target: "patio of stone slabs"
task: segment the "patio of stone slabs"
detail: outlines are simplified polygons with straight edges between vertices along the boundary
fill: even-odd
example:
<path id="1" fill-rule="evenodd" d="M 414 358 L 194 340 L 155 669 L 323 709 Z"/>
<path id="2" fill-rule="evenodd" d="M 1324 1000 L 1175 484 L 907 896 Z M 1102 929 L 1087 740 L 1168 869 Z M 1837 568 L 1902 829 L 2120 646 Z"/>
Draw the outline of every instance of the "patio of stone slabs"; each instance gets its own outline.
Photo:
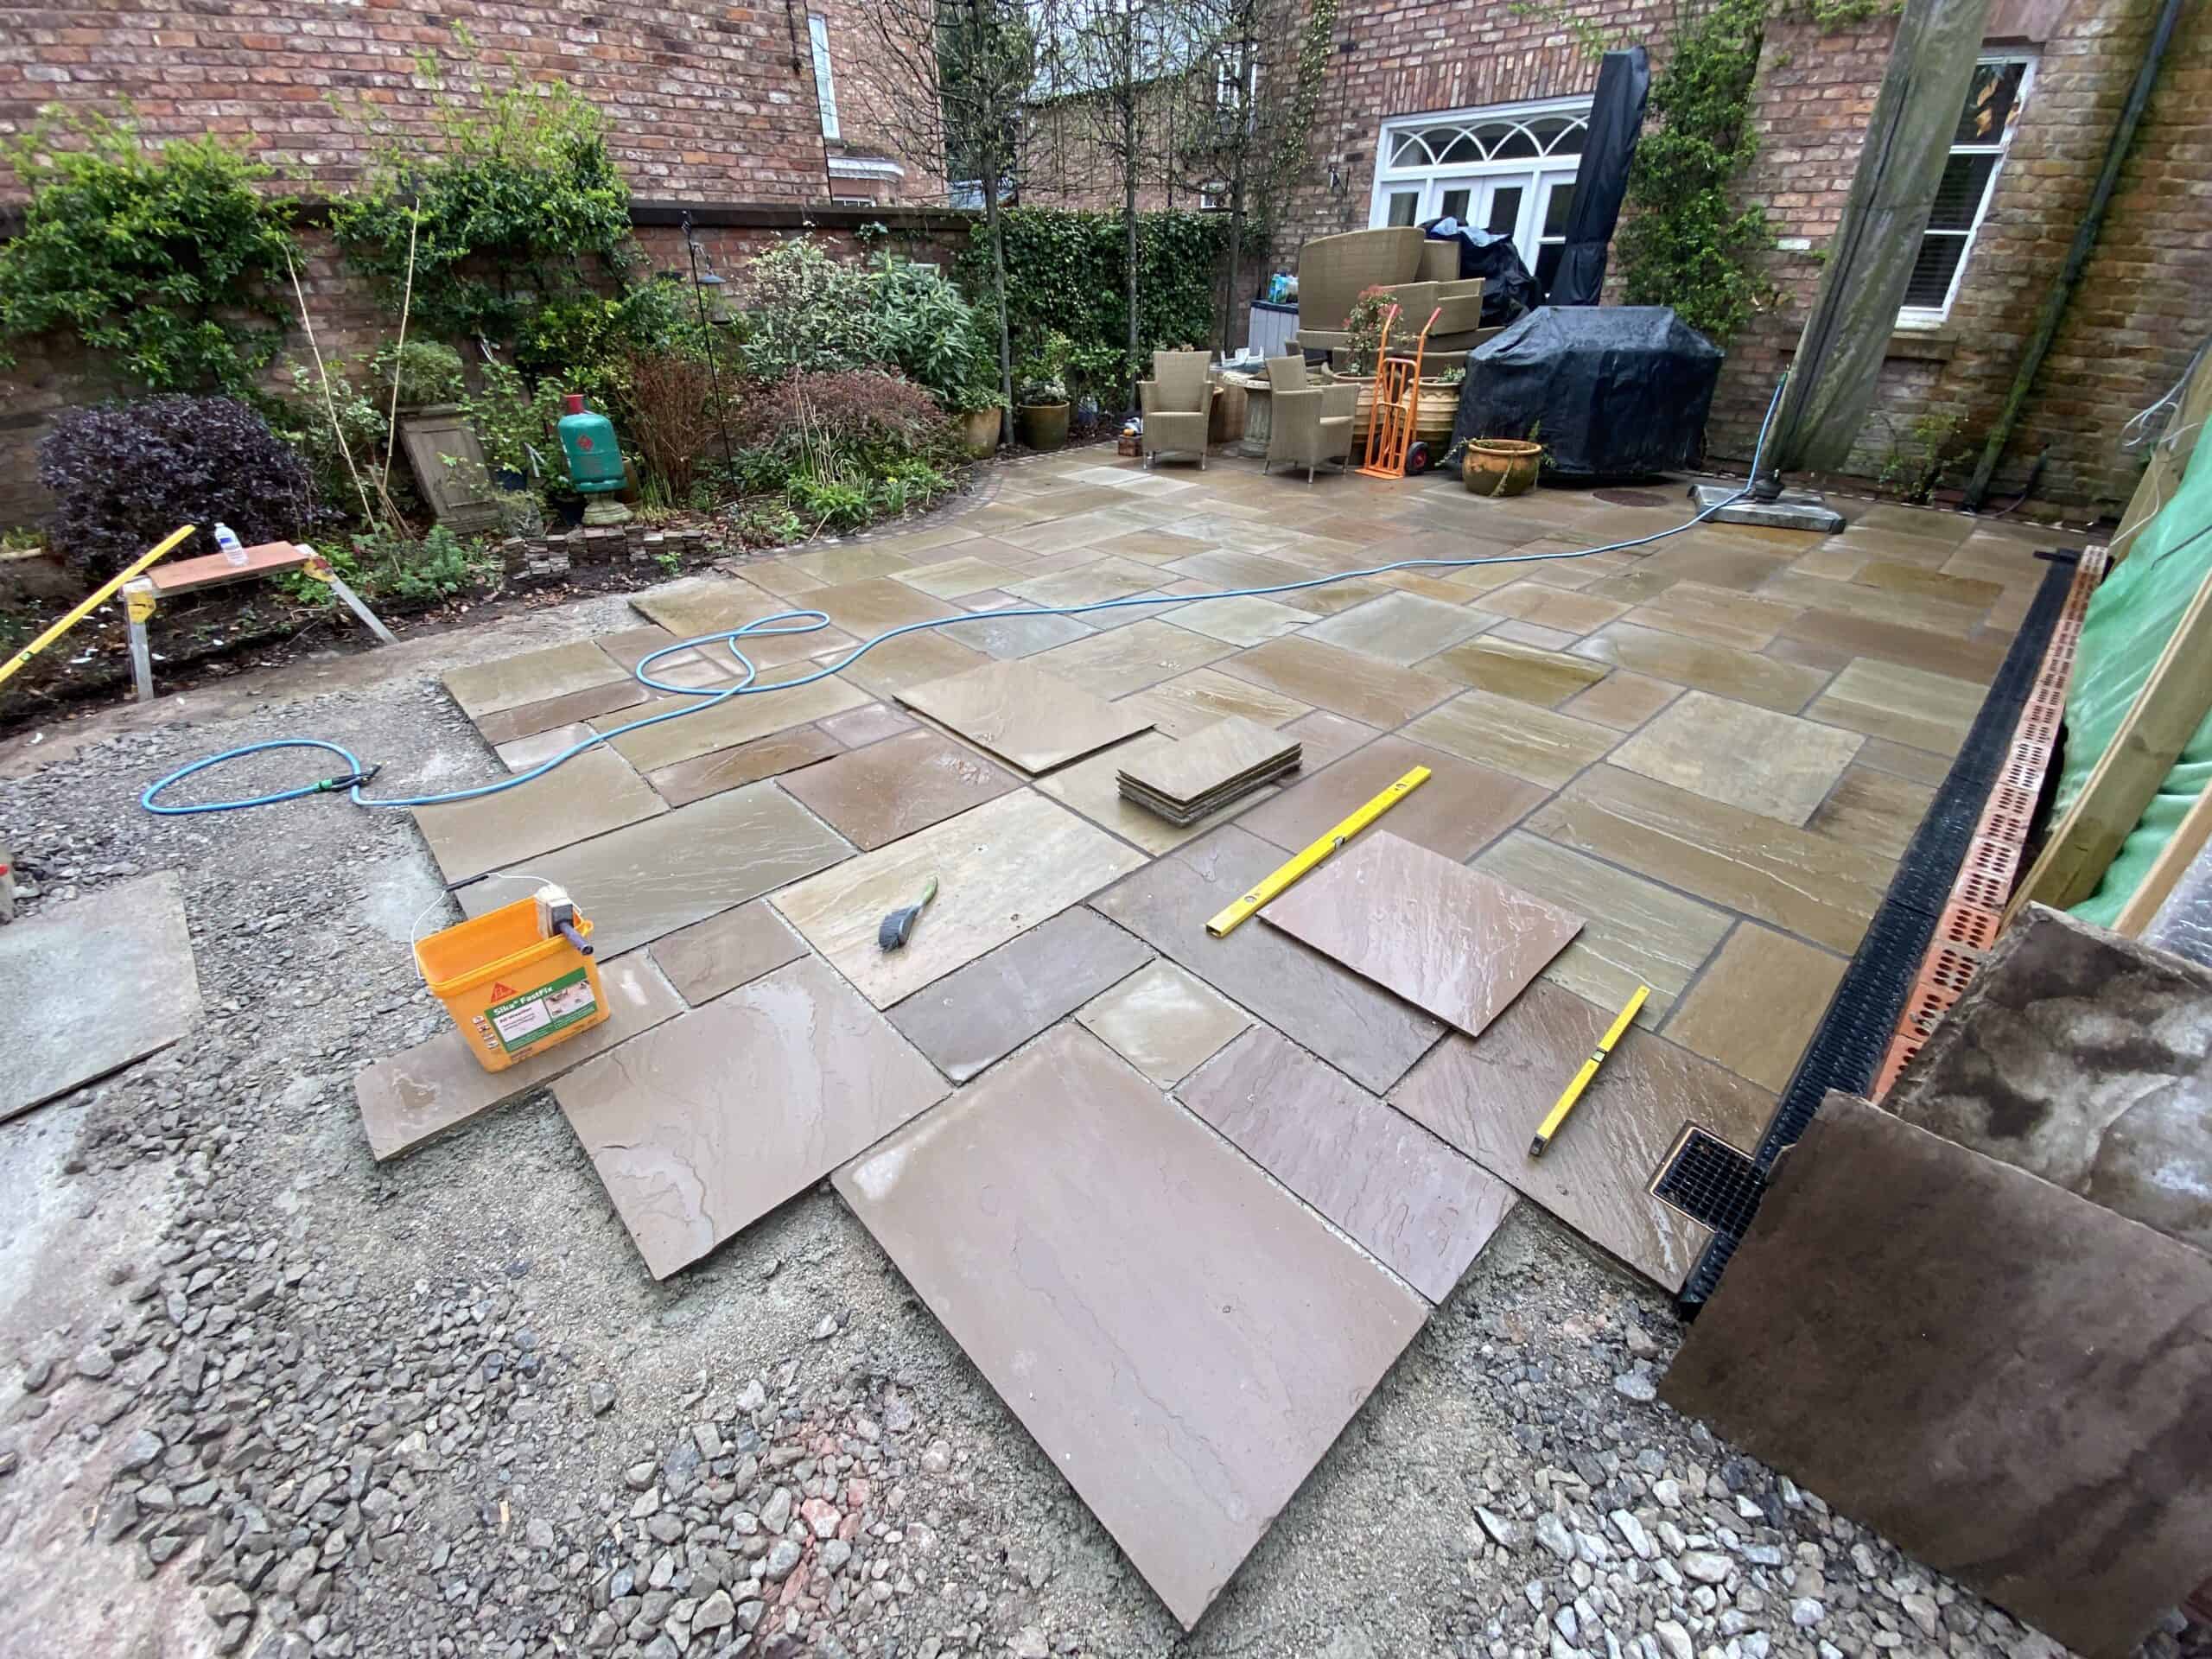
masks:
<path id="1" fill-rule="evenodd" d="M 627 736 L 510 795 L 416 814 L 448 881 L 512 865 L 566 884 L 595 926 L 615 1019 L 505 1074 L 484 1073 L 451 1036 L 368 1067 L 358 1087 L 371 1145 L 385 1158 L 550 1082 L 627 1228 L 656 1276 L 674 1273 L 833 1170 L 849 1203 L 1188 1626 L 1521 1195 L 1669 1290 L 1687 1276 L 1705 1235 L 1644 1192 L 1653 1168 L 1685 1120 L 1745 1146 L 1760 1132 L 2043 575 L 2031 531 L 1873 504 L 1832 537 L 1712 525 L 1632 553 L 1387 575 L 1276 595 L 1189 602 L 1185 596 L 1404 560 L 1571 552 L 1681 523 L 1678 491 L 1473 499 L 1448 480 L 1292 480 L 1220 457 L 1205 472 L 1076 452 L 1001 468 L 988 501 L 927 530 L 739 564 L 636 596 L 639 626 L 450 674 L 447 688 L 512 769 L 671 703 L 629 677 L 647 651 L 791 607 L 823 611 L 830 629 L 763 642 L 764 681 L 807 675 L 880 630 L 936 617 L 978 620 L 892 641 L 811 686 L 750 696 Z M 1203 923 L 1245 887 L 1415 763 L 1434 775 L 1383 822 L 1389 834 L 1584 919 L 1579 933 L 1474 1039 L 1261 919 L 1214 941 Z M 1122 799 L 1117 773 L 1230 715 L 1297 736 L 1303 770 L 1185 829 Z M 1653 988 L 1635 1030 L 1540 1165 L 1524 1156 L 1530 1128 L 1637 982 Z M 905 952 L 878 951 L 875 923 L 934 874 L 942 889 Z M 727 684 L 734 666 L 718 647 L 662 660 L 670 683 Z M 1136 594 L 1185 601 L 1044 619 L 992 613 Z M 1008 1322 L 1065 1320 L 1043 1363 Z M 1184 1236 L 1177 1289 L 1160 1291 L 1160 1231 Z M 458 895 L 474 915 L 524 890 L 487 881 Z M 1271 1285 L 1325 1286 L 1294 1310 Z M 1074 1456 L 1102 1437 L 1126 1455 Z M 1369 1173 L 1405 1200 L 1377 1206 Z"/>

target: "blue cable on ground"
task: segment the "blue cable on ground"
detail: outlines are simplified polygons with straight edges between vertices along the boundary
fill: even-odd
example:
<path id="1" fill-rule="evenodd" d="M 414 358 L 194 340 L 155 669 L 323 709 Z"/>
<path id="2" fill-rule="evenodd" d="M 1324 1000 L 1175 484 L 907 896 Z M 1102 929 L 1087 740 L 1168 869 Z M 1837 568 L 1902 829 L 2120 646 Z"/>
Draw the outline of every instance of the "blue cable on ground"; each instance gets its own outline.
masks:
<path id="1" fill-rule="evenodd" d="M 1016 607 L 929 620 L 888 629 L 859 644 L 841 661 L 794 679 L 757 685 L 758 668 L 738 645 L 747 638 L 818 632 L 831 626 L 827 613 L 809 608 L 782 612 L 732 628 L 671 643 L 639 660 L 632 672 L 649 690 L 693 699 L 693 702 L 601 732 L 528 770 L 481 785 L 436 794 L 372 800 L 360 792 L 381 768 L 363 768 L 359 758 L 344 746 L 317 738 L 282 739 L 245 745 L 202 758 L 166 775 L 142 792 L 141 806 L 157 816 L 185 816 L 244 810 L 342 790 L 357 806 L 410 808 L 451 804 L 494 795 L 546 775 L 581 753 L 630 733 L 701 712 L 736 696 L 778 691 L 815 683 L 841 672 L 875 646 L 908 633 L 1016 618 L 1066 616 L 1137 606 L 1176 606 L 1295 592 L 1409 569 L 1476 568 L 1491 565 L 1579 559 L 1645 546 L 1690 530 L 1746 496 L 1752 486 L 1745 486 L 1676 526 L 1638 537 L 1586 549 L 1461 559 L 1411 559 L 1278 584 L 1179 595 L 1135 595 L 1073 606 Z M 248 755 L 285 748 L 317 749 L 339 756 L 348 770 L 344 773 L 292 788 L 236 800 L 168 805 L 156 799 L 163 791 L 201 772 Z M 710 690 L 672 685 L 652 677 L 651 665 L 673 653 L 726 642 L 741 672 L 734 683 Z M 1788 378 L 1784 373 L 1762 423 L 1749 478 L 1757 479 L 1770 426 Z"/>

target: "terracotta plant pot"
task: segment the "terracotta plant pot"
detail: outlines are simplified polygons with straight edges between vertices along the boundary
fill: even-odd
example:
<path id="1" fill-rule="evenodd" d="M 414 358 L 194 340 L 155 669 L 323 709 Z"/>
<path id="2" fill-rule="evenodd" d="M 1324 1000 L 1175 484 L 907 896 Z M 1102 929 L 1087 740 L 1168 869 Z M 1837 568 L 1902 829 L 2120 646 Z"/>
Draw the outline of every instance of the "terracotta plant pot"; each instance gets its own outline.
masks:
<path id="1" fill-rule="evenodd" d="M 963 447 L 966 454 L 974 459 L 987 459 L 995 452 L 998 445 L 1002 411 L 997 406 L 961 413 L 956 417 L 960 424 Z"/>
<path id="2" fill-rule="evenodd" d="M 1467 442 L 1463 460 L 1463 482 L 1470 493 L 1490 497 L 1511 497 L 1525 493 L 1537 482 L 1542 453 L 1542 445 L 1530 441 L 1503 439 L 1473 439 Z"/>
<path id="3" fill-rule="evenodd" d="M 1041 451 L 1056 450 L 1065 446 L 1068 432 L 1070 404 L 1063 403 L 1056 404 L 1023 404 L 1016 410 L 1016 429 L 1021 442 L 1030 448 Z"/>

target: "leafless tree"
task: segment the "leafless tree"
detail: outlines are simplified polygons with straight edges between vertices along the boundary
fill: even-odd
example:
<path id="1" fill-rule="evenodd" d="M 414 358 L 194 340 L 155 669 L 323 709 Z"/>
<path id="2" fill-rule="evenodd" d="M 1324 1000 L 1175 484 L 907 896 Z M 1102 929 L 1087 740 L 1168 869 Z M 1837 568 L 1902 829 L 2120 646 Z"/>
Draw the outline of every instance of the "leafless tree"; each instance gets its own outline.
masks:
<path id="1" fill-rule="evenodd" d="M 1141 372 L 1140 194 L 1143 184 L 1173 179 L 1172 140 L 1179 105 L 1189 100 L 1193 78 L 1206 62 L 1202 16 L 1191 0 L 1040 0 L 1041 90 L 1050 95 L 1082 138 L 1109 163 L 1121 189 L 1125 300 L 1127 313 L 1125 391 L 1134 402 L 1134 381 Z"/>
<path id="2" fill-rule="evenodd" d="M 956 201 L 971 180 L 982 203 L 988 245 L 1001 393 L 1010 406 L 1014 388 L 1007 325 L 1002 209 L 1017 173 L 1021 114 L 1036 73 L 1036 30 L 1030 8 L 1020 0 L 849 0 L 847 11 L 864 43 L 857 88 L 870 103 L 907 159 L 944 178 Z"/>

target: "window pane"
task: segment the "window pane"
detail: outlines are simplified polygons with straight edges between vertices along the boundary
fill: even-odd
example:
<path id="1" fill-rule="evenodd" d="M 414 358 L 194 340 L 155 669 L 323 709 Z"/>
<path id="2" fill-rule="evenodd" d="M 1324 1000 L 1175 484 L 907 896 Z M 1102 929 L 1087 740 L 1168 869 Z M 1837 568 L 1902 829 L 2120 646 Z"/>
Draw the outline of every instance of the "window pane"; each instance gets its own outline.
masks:
<path id="1" fill-rule="evenodd" d="M 1491 149 L 1491 159 L 1524 159 L 1535 157 L 1539 153 L 1537 143 L 1526 129 L 1516 124 L 1503 139 Z"/>
<path id="2" fill-rule="evenodd" d="M 1947 233 L 1932 231 L 1924 237 L 1903 301 L 1906 307 L 1940 309 L 1947 301 L 1952 279 L 1969 242 L 1964 233 Z"/>
<path id="3" fill-rule="evenodd" d="M 1995 145 L 2002 141 L 2017 111 L 2026 67 L 2024 62 L 1977 64 L 1953 143 Z"/>
<path id="4" fill-rule="evenodd" d="M 1523 194 L 1522 186 L 1499 187 L 1491 194 L 1485 229 L 1495 234 L 1512 235 L 1517 225 Z"/>
<path id="5" fill-rule="evenodd" d="M 1440 214 L 1465 222 L 1468 214 L 1471 192 L 1467 188 L 1443 191 L 1440 204 Z"/>
<path id="6" fill-rule="evenodd" d="M 1954 153 L 1947 162 L 1932 205 L 1929 219 L 1930 229 L 1970 231 L 1999 160 L 1994 154 Z"/>
<path id="7" fill-rule="evenodd" d="M 1564 243 L 1552 242 L 1541 245 L 1533 275 L 1540 294 L 1548 297 L 1563 256 Z"/>
<path id="8" fill-rule="evenodd" d="M 1564 235 L 1574 192 L 1574 183 L 1570 181 L 1552 188 L 1547 200 L 1545 215 L 1541 234 L 1546 237 L 1559 237 Z"/>
<path id="9" fill-rule="evenodd" d="M 1429 164 L 1431 157 L 1420 132 L 1401 134 L 1395 141 L 1391 161 L 1392 166 L 1414 166 Z"/>
<path id="10" fill-rule="evenodd" d="M 1417 192 L 1395 192 L 1389 196 L 1386 223 L 1392 226 L 1410 226 L 1415 223 L 1418 198 Z"/>
<path id="11" fill-rule="evenodd" d="M 1483 159 L 1482 152 L 1472 137 L 1462 131 L 1439 155 L 1440 162 L 1450 164 L 1458 164 Z"/>

